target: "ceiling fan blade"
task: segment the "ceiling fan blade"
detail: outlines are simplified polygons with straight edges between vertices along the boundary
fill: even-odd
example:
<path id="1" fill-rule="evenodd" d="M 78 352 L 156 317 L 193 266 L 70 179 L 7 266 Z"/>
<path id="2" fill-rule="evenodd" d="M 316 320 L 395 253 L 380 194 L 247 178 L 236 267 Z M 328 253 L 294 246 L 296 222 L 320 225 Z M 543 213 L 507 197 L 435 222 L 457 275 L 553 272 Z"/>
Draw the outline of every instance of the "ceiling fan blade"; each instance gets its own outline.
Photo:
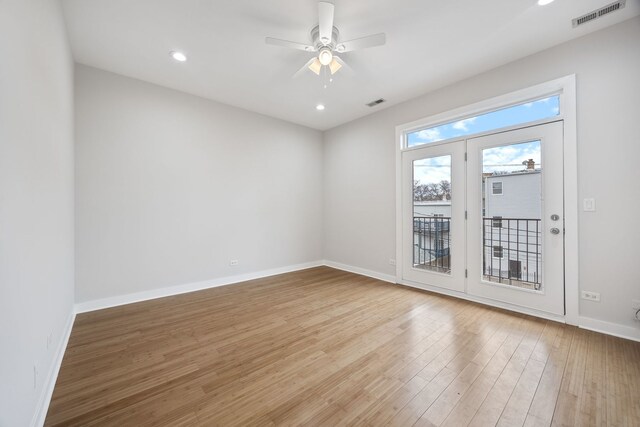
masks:
<path id="1" fill-rule="evenodd" d="M 318 3 L 319 27 L 319 37 L 320 41 L 325 45 L 330 44 L 332 40 L 333 25 L 334 17 L 334 5 L 331 3 L 322 1 Z"/>
<path id="2" fill-rule="evenodd" d="M 305 73 L 314 61 L 315 60 L 317 60 L 318 59 L 314 57 L 305 63 L 292 77 L 292 78 L 296 78 Z"/>
<path id="3" fill-rule="evenodd" d="M 265 41 L 267 44 L 296 49 L 311 52 L 316 50 L 313 46 L 295 42 L 275 38 L 267 37 L 266 36 Z"/>
<path id="4" fill-rule="evenodd" d="M 384 45 L 386 42 L 386 37 L 385 33 L 379 33 L 377 34 L 368 36 L 339 43 L 336 47 L 336 51 L 340 53 L 348 52 L 361 49 L 377 46 Z"/>
<path id="5" fill-rule="evenodd" d="M 307 67 L 317 75 L 320 75 L 322 65 L 317 57 L 311 60 L 309 66 Z"/>
<path id="6" fill-rule="evenodd" d="M 332 76 L 334 74 L 342 68 L 342 64 L 337 60 L 335 56 L 334 57 L 330 64 L 328 65 Z"/>

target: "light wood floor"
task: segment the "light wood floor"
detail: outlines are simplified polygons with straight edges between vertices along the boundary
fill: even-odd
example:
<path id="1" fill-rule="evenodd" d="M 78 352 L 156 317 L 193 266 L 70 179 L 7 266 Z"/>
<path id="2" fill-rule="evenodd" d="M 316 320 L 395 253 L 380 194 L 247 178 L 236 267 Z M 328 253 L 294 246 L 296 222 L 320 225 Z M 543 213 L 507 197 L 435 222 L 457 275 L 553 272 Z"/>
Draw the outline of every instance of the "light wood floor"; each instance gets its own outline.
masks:
<path id="1" fill-rule="evenodd" d="M 547 321 L 390 284 L 324 267 L 239 284 L 78 315 L 54 392 L 46 425 L 186 426 L 191 425 L 369 425 L 526 426 L 549 425 L 640 426 L 640 344 Z"/>

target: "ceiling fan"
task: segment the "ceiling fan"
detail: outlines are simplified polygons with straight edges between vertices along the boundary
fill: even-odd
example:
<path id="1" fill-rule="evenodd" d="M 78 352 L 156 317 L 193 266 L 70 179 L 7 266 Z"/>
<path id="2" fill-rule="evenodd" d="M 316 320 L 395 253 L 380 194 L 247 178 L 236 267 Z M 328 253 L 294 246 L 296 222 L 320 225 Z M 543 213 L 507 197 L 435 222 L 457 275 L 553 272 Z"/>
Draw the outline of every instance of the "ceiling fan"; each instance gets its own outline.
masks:
<path id="1" fill-rule="evenodd" d="M 311 44 L 306 44 L 268 37 L 264 40 L 269 44 L 301 50 L 308 52 L 317 52 L 317 56 L 315 56 L 306 63 L 293 77 L 297 76 L 308 68 L 316 74 L 320 75 L 324 67 L 327 67 L 331 75 L 335 74 L 339 69 L 346 65 L 343 60 L 335 55 L 352 51 L 385 44 L 386 38 L 384 33 L 380 33 L 360 38 L 347 41 L 340 41 L 338 29 L 333 25 L 334 19 L 334 4 L 323 1 L 319 1 L 318 6 L 319 23 L 310 31 Z"/>

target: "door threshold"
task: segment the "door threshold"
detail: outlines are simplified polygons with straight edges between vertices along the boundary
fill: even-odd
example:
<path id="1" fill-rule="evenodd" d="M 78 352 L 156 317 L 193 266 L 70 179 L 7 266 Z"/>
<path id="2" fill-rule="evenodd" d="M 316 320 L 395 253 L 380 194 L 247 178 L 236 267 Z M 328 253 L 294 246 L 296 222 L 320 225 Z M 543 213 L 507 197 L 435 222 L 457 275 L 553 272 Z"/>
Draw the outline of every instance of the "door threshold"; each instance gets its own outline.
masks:
<path id="1" fill-rule="evenodd" d="M 519 306 L 491 299 L 471 295 L 461 292 L 435 286 L 413 282 L 408 280 L 398 279 L 397 284 L 406 286 L 425 291 L 432 292 L 482 304 L 488 306 L 502 309 L 518 313 L 532 316 L 561 323 L 567 323 L 564 315 L 558 315 L 537 310 Z"/>

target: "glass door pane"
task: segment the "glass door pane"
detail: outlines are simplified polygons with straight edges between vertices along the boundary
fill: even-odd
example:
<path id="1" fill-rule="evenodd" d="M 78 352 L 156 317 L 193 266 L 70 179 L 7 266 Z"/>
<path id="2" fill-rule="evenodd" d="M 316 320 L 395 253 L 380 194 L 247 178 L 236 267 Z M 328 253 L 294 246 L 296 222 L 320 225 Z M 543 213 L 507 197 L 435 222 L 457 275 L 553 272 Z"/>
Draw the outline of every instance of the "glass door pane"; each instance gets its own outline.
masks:
<path id="1" fill-rule="evenodd" d="M 451 155 L 414 160 L 413 163 L 413 267 L 441 273 L 450 274 L 451 270 L 450 250 L 451 246 Z"/>
<path id="2" fill-rule="evenodd" d="M 524 289 L 540 291 L 542 287 L 542 240 L 541 236 L 542 182 L 541 143 L 537 140 L 482 149 L 482 208 L 483 212 L 482 227 L 483 265 L 482 272 L 484 280 Z"/>

